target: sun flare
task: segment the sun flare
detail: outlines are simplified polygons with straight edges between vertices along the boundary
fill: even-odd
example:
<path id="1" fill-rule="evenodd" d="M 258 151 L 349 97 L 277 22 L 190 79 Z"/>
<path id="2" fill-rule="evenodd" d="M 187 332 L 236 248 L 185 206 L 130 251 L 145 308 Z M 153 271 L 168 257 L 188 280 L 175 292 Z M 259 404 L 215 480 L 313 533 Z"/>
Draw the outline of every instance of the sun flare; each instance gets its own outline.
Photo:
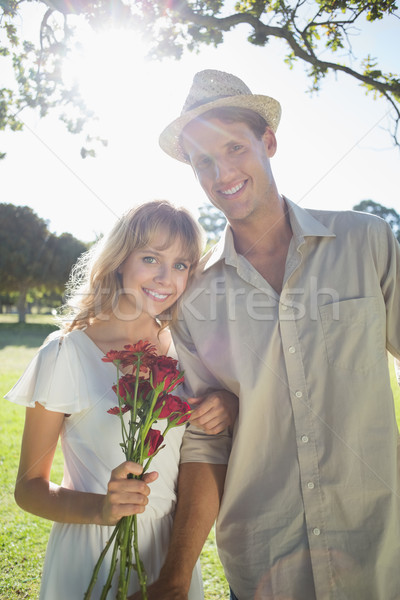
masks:
<path id="1" fill-rule="evenodd" d="M 87 105 L 93 107 L 96 114 L 100 119 L 106 118 L 111 106 L 115 107 L 131 90 L 133 96 L 136 82 L 146 77 L 146 56 L 148 49 L 136 31 L 120 28 L 97 32 L 87 28 L 79 37 L 69 56 L 65 61 L 63 73 L 64 80 L 70 85 L 77 85 L 83 98 Z"/>

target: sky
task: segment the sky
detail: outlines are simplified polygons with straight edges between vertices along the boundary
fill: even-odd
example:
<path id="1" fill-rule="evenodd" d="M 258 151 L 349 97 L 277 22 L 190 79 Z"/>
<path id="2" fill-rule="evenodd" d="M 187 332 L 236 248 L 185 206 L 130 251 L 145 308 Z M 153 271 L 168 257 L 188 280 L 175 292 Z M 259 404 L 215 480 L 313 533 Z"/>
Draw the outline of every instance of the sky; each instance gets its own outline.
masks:
<path id="1" fill-rule="evenodd" d="M 41 120 L 36 113 L 27 111 L 20 115 L 25 124 L 23 132 L 0 132 L 0 150 L 8 152 L 6 159 L 0 162 L 0 201 L 29 206 L 42 218 L 48 221 L 49 230 L 57 234 L 67 232 L 84 241 L 93 241 L 100 233 L 106 233 L 118 217 L 131 207 L 154 198 L 165 198 L 198 214 L 198 207 L 208 201 L 195 179 L 190 167 L 170 158 L 158 147 L 158 137 L 163 128 L 179 115 L 196 71 L 209 68 L 231 72 L 243 79 L 254 93 L 269 95 L 279 100 L 282 106 L 282 119 L 277 132 L 278 150 L 271 163 L 279 191 L 303 207 L 346 211 L 365 199 L 371 199 L 400 213 L 400 151 L 394 147 L 387 129 L 389 125 L 388 107 L 384 101 L 375 101 L 349 76 L 331 74 L 323 81 L 321 91 L 311 96 L 307 92 L 310 85 L 303 63 L 298 62 L 291 71 L 284 62 L 285 43 L 274 39 L 264 48 L 251 46 L 246 40 L 246 28 L 242 25 L 235 33 L 226 34 L 224 44 L 217 49 L 202 47 L 199 54 L 186 53 L 181 60 L 147 61 L 145 45 L 134 32 L 110 31 L 97 36 L 86 33 L 83 42 L 87 54 L 70 62 L 65 76 L 79 78 L 83 95 L 98 116 L 94 131 L 109 140 L 107 148 L 99 148 L 95 159 L 80 157 L 81 137 L 67 132 L 63 124 L 52 115 Z M 399 73 L 400 40 L 398 20 L 386 20 L 365 27 L 353 41 L 354 54 L 359 57 L 369 53 L 380 58 L 382 70 Z M 28 37 L 38 31 L 35 5 L 20 20 L 21 31 Z"/>

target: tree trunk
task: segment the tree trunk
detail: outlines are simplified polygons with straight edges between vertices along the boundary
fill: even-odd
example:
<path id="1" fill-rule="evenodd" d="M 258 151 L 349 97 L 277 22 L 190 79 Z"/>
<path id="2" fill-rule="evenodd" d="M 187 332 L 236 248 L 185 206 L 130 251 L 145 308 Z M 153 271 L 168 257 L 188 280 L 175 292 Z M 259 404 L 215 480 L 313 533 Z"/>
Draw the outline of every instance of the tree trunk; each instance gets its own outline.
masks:
<path id="1" fill-rule="evenodd" d="M 19 317 L 19 323 L 25 323 L 26 308 L 26 304 L 27 288 L 24 287 L 19 290 L 19 296 L 17 306 Z"/>

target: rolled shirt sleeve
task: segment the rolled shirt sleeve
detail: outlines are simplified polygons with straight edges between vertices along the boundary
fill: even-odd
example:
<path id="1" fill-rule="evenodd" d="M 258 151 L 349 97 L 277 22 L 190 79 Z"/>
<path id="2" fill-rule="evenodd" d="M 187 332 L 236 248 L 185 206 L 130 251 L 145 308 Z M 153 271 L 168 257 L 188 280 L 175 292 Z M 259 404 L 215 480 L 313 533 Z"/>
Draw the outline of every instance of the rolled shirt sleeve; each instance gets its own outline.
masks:
<path id="1" fill-rule="evenodd" d="M 184 372 L 185 380 L 181 388 L 182 395 L 186 398 L 201 396 L 213 390 L 221 389 L 223 386 L 207 368 L 199 358 L 195 347 L 189 335 L 181 313 L 176 324 L 172 329 L 173 337 L 181 368 Z M 181 448 L 180 463 L 199 462 L 217 464 L 228 464 L 232 441 L 232 435 L 226 430 L 216 435 L 208 435 L 200 429 L 189 424 L 186 429 Z"/>

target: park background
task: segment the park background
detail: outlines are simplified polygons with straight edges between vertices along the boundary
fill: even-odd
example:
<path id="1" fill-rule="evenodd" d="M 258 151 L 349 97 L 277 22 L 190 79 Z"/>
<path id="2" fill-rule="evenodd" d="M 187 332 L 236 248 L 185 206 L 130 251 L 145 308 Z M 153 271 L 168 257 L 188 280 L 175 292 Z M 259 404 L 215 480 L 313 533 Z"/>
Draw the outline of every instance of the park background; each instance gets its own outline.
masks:
<path id="1" fill-rule="evenodd" d="M 318 93 L 308 94 L 311 83 L 305 65 L 299 60 L 291 70 L 284 62 L 287 48 L 282 40 L 271 39 L 265 47 L 251 45 L 246 39 L 249 29 L 243 25 L 224 35 L 224 42 L 216 48 L 203 46 L 198 54 L 186 51 L 181 59 L 145 60 L 148 46 L 134 30 L 108 29 L 97 34 L 83 26 L 80 39 L 81 53 L 72 54 L 66 68 L 66 77 L 79 83 L 83 97 L 99 118 L 90 125 L 90 131 L 108 140 L 108 147 L 98 147 L 96 158 L 80 158 L 82 136 L 69 134 L 54 112 L 41 120 L 37 111 L 23 111 L 19 116 L 25 124 L 23 132 L 0 131 L 0 150 L 7 153 L 6 159 L 0 162 L 1 202 L 30 206 L 40 217 L 48 220 L 50 230 L 58 234 L 68 232 L 86 243 L 105 233 L 116 218 L 133 205 L 153 198 L 166 198 L 198 214 L 198 207 L 207 201 L 195 179 L 190 167 L 166 156 L 158 146 L 159 134 L 167 124 L 179 115 L 195 72 L 208 68 L 232 72 L 243 79 L 253 92 L 272 96 L 282 103 L 282 120 L 277 132 L 278 147 L 272 166 L 280 192 L 304 207 L 330 209 L 350 209 L 362 200 L 369 199 L 400 212 L 400 155 L 387 130 L 391 122 L 386 102 L 369 93 L 353 78 L 344 74 L 327 73 Z M 396 73 L 399 67 L 400 46 L 399 21 L 392 17 L 353 28 L 352 42 L 354 62 L 369 53 L 378 58 L 385 70 Z M 37 40 L 42 12 L 33 1 L 27 4 L 19 19 L 22 36 Z M 0 63 L 2 79 L 12 85 L 13 72 Z"/>
<path id="2" fill-rule="evenodd" d="M 99 119 L 91 124 L 93 134 L 108 139 L 108 145 L 96 148 L 96 158 L 81 159 L 80 150 L 83 142 L 80 135 L 71 135 L 53 112 L 42 120 L 35 110 L 24 111 L 19 115 L 24 124 L 22 132 L 0 131 L 0 150 L 8 154 L 0 163 L 0 203 L 29 207 L 45 222 L 50 233 L 59 236 L 65 232 L 88 244 L 107 231 L 117 217 L 133 205 L 155 198 L 166 198 L 189 209 L 197 216 L 206 200 L 189 167 L 172 160 L 159 149 L 158 136 L 162 129 L 179 114 L 195 72 L 207 68 L 225 70 L 241 77 L 254 92 L 273 96 L 282 103 L 282 120 L 277 133 L 278 150 L 272 164 L 280 192 L 305 207 L 348 210 L 367 199 L 400 212 L 399 171 L 399 149 L 394 146 L 387 130 L 391 123 L 387 105 L 367 94 L 354 79 L 343 74 L 327 74 L 318 93 L 308 95 L 310 84 L 304 65 L 298 61 L 291 70 L 285 63 L 286 50 L 282 41 L 272 39 L 265 48 L 248 44 L 244 25 L 224 37 L 224 43 L 217 48 L 203 47 L 198 55 L 186 51 L 181 59 L 146 60 L 147 46 L 135 31 L 107 29 L 97 34 L 82 25 L 79 53 L 72 55 L 66 69 L 66 76 L 79 82 L 82 94 Z M 0 535 L 0 599 L 37 598 L 41 569 L 50 523 L 27 514 L 17 508 L 13 499 L 13 487 L 17 468 L 24 413 L 22 408 L 3 401 L 0 405 L 0 446 L 2 519 Z M 33 314 L 27 316 L 27 323 L 17 323 L 17 314 L 0 314 L 0 393 L 2 397 L 19 377 L 43 340 L 54 327 L 51 315 Z M 398 72 L 400 51 L 399 25 L 392 19 L 385 18 L 354 31 L 352 43 L 355 58 L 370 53 L 379 58 L 387 71 Z M 211 534 L 202 558 L 207 600 L 227 598 L 227 590 Z M 22 9 L 17 23 L 22 36 L 36 41 L 42 15 L 33 1 Z M 13 72 L 2 62 L 0 66 L 1 85 L 12 85 Z M 54 479 L 59 482 L 63 471 L 59 450 L 54 468 Z M 398 422 L 400 398 L 390 361 Z"/>

